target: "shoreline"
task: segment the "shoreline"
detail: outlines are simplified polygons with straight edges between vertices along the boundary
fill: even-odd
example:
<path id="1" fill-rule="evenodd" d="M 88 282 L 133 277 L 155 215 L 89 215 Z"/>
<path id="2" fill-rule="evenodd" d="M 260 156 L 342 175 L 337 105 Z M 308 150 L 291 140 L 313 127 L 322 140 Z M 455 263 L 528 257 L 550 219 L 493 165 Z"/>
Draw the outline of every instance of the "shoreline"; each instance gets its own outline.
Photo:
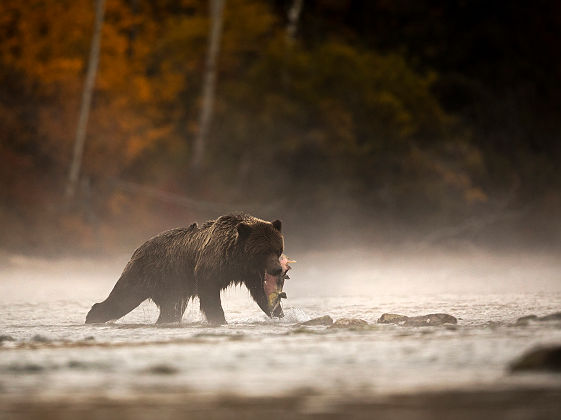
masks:
<path id="1" fill-rule="evenodd" d="M 391 419 L 398 420 L 421 419 L 476 419 L 480 420 L 515 419 L 557 419 L 561 413 L 561 387 L 546 388 L 537 387 L 495 390 L 455 390 L 374 396 L 353 400 L 321 394 L 310 394 L 303 390 L 301 395 L 289 395 L 278 397 L 247 397 L 235 395 L 201 395 L 171 392 L 126 398 L 100 398 L 92 397 L 85 399 L 62 398 L 32 401 L 21 398 L 0 398 L 0 419 L 65 419 L 78 418 L 85 420 L 104 418 L 112 418 L 141 420 L 157 418 L 161 420 L 182 418 L 210 420 L 215 419 L 310 419 Z"/>

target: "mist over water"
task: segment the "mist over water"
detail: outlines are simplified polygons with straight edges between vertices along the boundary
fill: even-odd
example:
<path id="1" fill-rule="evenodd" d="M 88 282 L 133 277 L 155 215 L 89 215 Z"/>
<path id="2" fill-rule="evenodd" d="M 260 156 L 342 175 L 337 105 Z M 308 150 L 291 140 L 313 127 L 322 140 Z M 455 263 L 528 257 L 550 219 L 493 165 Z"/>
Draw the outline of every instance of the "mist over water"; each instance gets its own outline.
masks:
<path id="1" fill-rule="evenodd" d="M 248 419 L 360 418 L 391 419 L 561 419 L 561 163 L 560 2 L 465 2 L 314 1 L 294 0 L 85 1 L 2 0 L 0 8 L 0 419 L 191 419 L 241 418 Z M 200 312 L 198 299 L 190 301 L 181 323 L 154 325 L 160 312 L 149 300 L 122 318 L 105 324 L 84 324 L 90 307 L 108 296 L 135 248 L 161 232 L 244 212 L 274 223 L 286 240 L 284 252 L 295 261 L 282 290 L 283 272 L 263 283 L 271 308 L 285 291 L 284 319 L 268 319 L 242 285 L 221 292 L 227 326 L 210 327 Z M 230 248 L 236 233 L 213 225 L 189 252 L 176 252 L 181 242 L 147 249 L 146 266 L 163 257 L 172 271 L 192 254 L 218 261 L 222 256 L 206 252 L 213 241 L 229 244 L 227 255 L 241 255 Z M 510 365 L 528 351 L 548 344 L 554 372 L 513 373 Z M 377 323 L 383 313 L 449 320 L 448 324 Z M 304 323 L 322 317 L 330 323 L 310 326 Z M 235 245 L 259 254 L 257 246 Z"/>
<path id="2" fill-rule="evenodd" d="M 561 325 L 556 321 L 514 326 L 517 318 L 530 314 L 545 315 L 561 309 L 561 262 L 555 256 L 526 254 L 493 254 L 480 251 L 458 252 L 431 250 L 407 253 L 349 249 L 339 252 L 312 252 L 289 256 L 297 260 L 285 285 L 284 320 L 270 320 L 261 312 L 244 287 L 228 289 L 221 294 L 228 326 L 208 327 L 199 311 L 197 300 L 190 302 L 181 324 L 153 325 L 159 313 L 153 303 L 146 302 L 119 321 L 102 325 L 83 325 L 89 306 L 106 298 L 129 257 L 124 256 L 111 260 L 45 260 L 16 257 L 7 258 L 0 274 L 0 334 L 14 338 L 0 345 L 0 386 L 5 396 L 37 395 L 44 398 L 73 397 L 79 398 L 133 396 L 156 390 L 206 395 L 228 393 L 273 396 L 312 392 L 329 397 L 346 395 L 356 397 L 429 390 L 561 385 L 561 378 L 545 374 L 513 375 L 508 372 L 508 363 L 533 346 L 561 342 Z M 385 312 L 414 316 L 432 313 L 448 313 L 458 318 L 458 324 L 436 327 L 411 327 L 376 324 L 376 320 Z M 359 318 L 370 323 L 366 329 L 303 327 L 299 323 L 328 314 L 334 319 Z"/>

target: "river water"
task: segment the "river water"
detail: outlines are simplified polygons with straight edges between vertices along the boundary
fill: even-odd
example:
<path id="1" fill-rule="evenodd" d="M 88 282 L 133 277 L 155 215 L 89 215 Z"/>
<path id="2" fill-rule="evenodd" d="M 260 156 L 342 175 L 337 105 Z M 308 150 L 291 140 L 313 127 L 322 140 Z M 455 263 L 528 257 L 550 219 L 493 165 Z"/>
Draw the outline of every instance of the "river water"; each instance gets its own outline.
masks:
<path id="1" fill-rule="evenodd" d="M 128 398 L 155 391 L 207 395 L 230 394 L 254 396 L 275 396 L 302 393 L 342 397 L 352 397 L 457 389 L 561 386 L 561 377 L 548 374 L 510 374 L 507 365 L 533 346 L 561 343 L 561 323 L 557 321 L 515 325 L 517 318 L 530 314 L 545 315 L 561 310 L 561 262 L 555 256 L 497 255 L 476 252 L 448 255 L 436 252 L 403 256 L 392 253 L 373 254 L 362 250 L 340 253 L 291 256 L 297 260 L 285 285 L 284 320 L 269 320 L 258 308 L 243 287 L 224 291 L 222 298 L 228 326 L 208 327 L 199 313 L 197 300 L 190 302 L 182 323 L 156 326 L 157 308 L 148 301 L 119 321 L 102 325 L 84 325 L 85 315 L 93 303 L 105 299 L 126 261 L 126 256 L 111 261 L 89 260 L 36 260 L 20 257 L 5 258 L 0 274 L 0 335 L 4 336 L 0 349 L 0 391 L 5 398 L 84 398 L 97 397 Z M 458 318 L 458 324 L 435 327 L 408 327 L 375 323 L 384 312 L 412 315 L 445 312 Z M 302 327 L 300 323 L 325 314 L 335 318 L 360 318 L 371 324 L 365 329 Z"/>

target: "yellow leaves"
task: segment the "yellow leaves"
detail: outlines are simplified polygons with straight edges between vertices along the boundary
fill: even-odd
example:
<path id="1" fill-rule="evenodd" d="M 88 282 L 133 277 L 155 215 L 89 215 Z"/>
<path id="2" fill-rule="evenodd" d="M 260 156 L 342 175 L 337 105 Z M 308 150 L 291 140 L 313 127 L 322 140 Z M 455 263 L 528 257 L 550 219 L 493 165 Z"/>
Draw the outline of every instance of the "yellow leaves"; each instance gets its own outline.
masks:
<path id="1" fill-rule="evenodd" d="M 37 64 L 35 67 L 35 73 L 45 84 L 50 85 L 48 84 L 62 83 L 66 81 L 70 78 L 78 76 L 82 71 L 85 62 L 79 58 L 68 58 L 62 57 L 51 60 L 47 63 L 43 64 Z"/>
<path id="2" fill-rule="evenodd" d="M 186 69 L 179 71 L 172 66 L 170 62 L 163 62 L 160 67 L 161 70 L 157 77 L 152 77 L 149 82 L 150 85 L 153 90 L 153 100 L 161 102 L 172 102 L 176 100 L 179 94 L 184 88 L 186 81 Z"/>
<path id="3" fill-rule="evenodd" d="M 467 189 L 464 193 L 464 198 L 469 204 L 482 203 L 487 202 L 488 198 L 488 197 L 483 191 L 481 188 L 480 188 L 475 187 Z"/>
<path id="4" fill-rule="evenodd" d="M 466 165 L 466 161 L 461 158 L 452 159 L 441 153 L 434 152 L 430 153 L 423 151 L 416 147 L 411 150 L 410 158 L 410 163 L 416 165 L 416 172 L 432 174 L 433 179 L 428 180 L 424 180 L 425 187 L 429 186 L 434 192 L 435 198 L 449 196 L 447 190 L 456 191 L 466 204 L 473 205 L 486 202 L 488 198 L 483 190 L 475 184 L 469 173 L 474 169 Z M 448 148 L 453 148 L 461 154 L 470 152 L 466 145 L 461 143 L 450 144 Z"/>
<path id="5" fill-rule="evenodd" d="M 342 107 L 340 103 L 331 100 L 327 100 L 320 104 L 321 113 L 326 125 L 330 127 L 331 134 L 334 135 L 337 140 L 334 148 L 338 153 L 344 150 L 352 150 L 356 145 L 356 139 L 354 133 L 354 123 L 352 114 L 346 109 Z"/>
<path id="6" fill-rule="evenodd" d="M 97 245 L 97 238 L 92 224 L 87 222 L 80 214 L 66 214 L 65 217 L 59 218 L 59 231 L 64 233 L 73 239 L 73 246 L 78 246 L 83 249 L 94 249 Z"/>
<path id="7" fill-rule="evenodd" d="M 482 165 L 480 156 L 471 149 L 448 162 L 430 147 L 433 138 L 443 139 L 441 131 L 449 123 L 429 87 L 436 77 L 434 73 L 418 74 L 400 54 L 383 55 L 345 41 L 316 41 L 304 46 L 295 41 L 288 49 L 285 40 L 285 23 L 269 1 L 257 0 L 227 0 L 217 74 L 218 80 L 211 142 L 222 162 L 234 165 L 242 147 L 253 147 L 256 155 L 273 160 L 281 151 L 297 155 L 300 151 L 332 161 L 329 171 L 351 156 L 364 171 L 366 178 L 378 173 L 372 162 L 380 162 L 383 152 L 396 161 L 388 164 L 399 172 L 409 164 L 424 176 L 437 178 L 439 187 L 462 191 L 467 202 L 484 200 L 484 193 L 473 185 L 471 170 Z M 152 2 L 139 2 L 136 14 L 128 0 L 111 0 L 106 2 L 106 17 L 102 32 L 100 65 L 97 77 L 84 163 L 87 172 L 106 176 L 139 167 L 147 174 L 150 165 L 163 179 L 174 171 L 181 171 L 189 157 L 189 143 L 198 129 L 201 86 L 209 32 L 208 2 L 201 0 L 183 0 L 162 6 Z M 0 64 L 23 77 L 27 85 L 37 88 L 46 99 L 38 106 L 39 130 L 44 149 L 62 161 L 68 158 L 75 130 L 85 66 L 88 58 L 94 19 L 92 0 L 26 1 L 5 0 L 0 3 Z M 407 155 L 410 143 L 420 144 L 427 155 L 434 153 L 447 164 L 435 164 L 431 158 Z"/>
<path id="8" fill-rule="evenodd" d="M 228 72 L 236 69 L 243 64 L 247 54 L 259 54 L 263 51 L 267 37 L 271 35 L 277 21 L 271 10 L 270 5 L 265 2 L 253 0 L 227 0 L 224 12 L 223 34 L 220 44 L 219 68 L 221 72 Z M 167 66 L 167 71 L 202 71 L 207 45 L 210 21 L 207 10 L 200 10 L 191 15 L 169 18 L 165 24 L 161 36 L 155 48 L 159 58 L 159 67 Z"/>
<path id="9" fill-rule="evenodd" d="M 470 179 L 465 173 L 459 172 L 454 171 L 440 163 L 435 162 L 434 167 L 436 171 L 442 178 L 445 183 L 458 189 L 465 189 L 470 186 Z"/>
<path id="10" fill-rule="evenodd" d="M 164 138 L 171 135 L 172 127 L 170 126 L 162 126 L 164 127 L 151 128 L 129 137 L 126 147 L 124 157 L 126 163 L 132 162 L 146 150 L 162 140 Z"/>
<path id="11" fill-rule="evenodd" d="M 91 4 L 83 1 L 69 1 L 47 2 L 35 0 L 31 0 L 27 2 L 3 1 L 0 7 L 0 13 L 9 30 L 0 32 L 0 62 L 14 67 L 24 72 L 30 79 L 31 83 L 37 80 L 46 85 L 62 81 L 69 77 L 76 77 L 81 70 L 83 60 L 81 45 L 87 45 L 88 33 L 93 21 L 93 14 Z"/>
<path id="12" fill-rule="evenodd" d="M 128 197 L 124 193 L 116 192 L 111 195 L 108 200 L 106 207 L 108 211 L 111 215 L 116 216 L 121 215 L 124 209 L 129 203 Z"/>
<path id="13" fill-rule="evenodd" d="M 168 70 L 184 70 L 188 66 L 203 62 L 208 31 L 208 20 L 206 15 L 200 15 L 176 17 L 169 18 L 165 23 L 162 32 L 162 37 L 159 39 L 152 52 L 157 55 L 158 61 L 158 66 L 162 65 L 166 65 Z"/>
<path id="14" fill-rule="evenodd" d="M 152 91 L 152 87 L 150 83 L 147 78 L 137 75 L 135 75 L 132 80 L 133 90 L 136 94 L 137 99 L 141 102 L 148 102 L 153 99 Z"/>
<path id="15" fill-rule="evenodd" d="M 185 67 L 176 66 L 171 72 L 166 67 L 161 78 L 149 77 L 146 70 L 150 58 L 161 35 L 161 26 L 148 15 L 134 14 L 127 0 L 106 1 L 106 11 L 102 34 L 100 65 L 97 75 L 93 105 L 89 120 L 88 137 L 84 162 L 86 172 L 105 175 L 119 173 L 122 166 L 131 164 L 148 149 L 170 133 L 170 124 L 159 121 L 164 118 L 159 106 L 164 102 L 174 102 L 184 85 Z M 21 1 L 5 0 L 0 3 L 0 65 L 21 76 L 24 84 L 44 96 L 37 105 L 38 125 L 37 132 L 42 138 L 41 148 L 62 166 L 66 166 L 76 128 L 82 87 L 84 82 L 84 69 L 88 58 L 94 19 L 93 1 L 87 0 L 63 0 L 48 2 L 39 0 Z M 133 42 L 130 34 L 134 28 L 135 34 Z"/>
<path id="16" fill-rule="evenodd" d="M 394 93 L 384 90 L 382 90 L 374 95 L 374 102 L 377 113 L 376 118 L 386 121 L 387 125 L 395 127 L 397 136 L 403 139 L 414 134 L 416 128 L 414 119 L 401 100 Z"/>
<path id="17" fill-rule="evenodd" d="M 264 36 L 270 34 L 276 20 L 266 2 L 251 0 L 230 0 L 226 2 L 224 18 L 224 35 L 222 43 L 222 50 L 227 56 L 227 61 L 231 60 L 241 53 L 258 52 L 262 50 L 263 46 L 261 42 Z"/>

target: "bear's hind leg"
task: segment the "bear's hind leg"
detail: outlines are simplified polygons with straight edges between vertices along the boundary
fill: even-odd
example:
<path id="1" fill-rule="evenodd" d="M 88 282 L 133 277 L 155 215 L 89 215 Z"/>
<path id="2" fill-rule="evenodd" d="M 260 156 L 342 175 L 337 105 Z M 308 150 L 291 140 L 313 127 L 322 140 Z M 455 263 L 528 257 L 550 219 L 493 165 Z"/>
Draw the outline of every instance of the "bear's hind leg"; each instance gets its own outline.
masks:
<path id="1" fill-rule="evenodd" d="M 200 304 L 200 308 L 209 323 L 215 325 L 222 325 L 226 324 L 223 309 L 221 305 L 220 294 L 220 290 L 218 289 L 216 290 L 209 290 L 199 291 Z"/>
<path id="2" fill-rule="evenodd" d="M 160 314 L 158 319 L 156 322 L 157 324 L 166 323 L 170 323 L 181 322 L 182 318 L 187 306 L 188 298 L 187 298 L 176 301 L 170 302 L 156 302 L 160 310 Z"/>
<path id="3" fill-rule="evenodd" d="M 115 291 L 104 301 L 93 305 L 86 317 L 86 323 L 103 323 L 112 320 L 118 319 L 125 315 L 134 309 L 148 297 L 146 296 L 133 293 L 114 293 Z"/>

